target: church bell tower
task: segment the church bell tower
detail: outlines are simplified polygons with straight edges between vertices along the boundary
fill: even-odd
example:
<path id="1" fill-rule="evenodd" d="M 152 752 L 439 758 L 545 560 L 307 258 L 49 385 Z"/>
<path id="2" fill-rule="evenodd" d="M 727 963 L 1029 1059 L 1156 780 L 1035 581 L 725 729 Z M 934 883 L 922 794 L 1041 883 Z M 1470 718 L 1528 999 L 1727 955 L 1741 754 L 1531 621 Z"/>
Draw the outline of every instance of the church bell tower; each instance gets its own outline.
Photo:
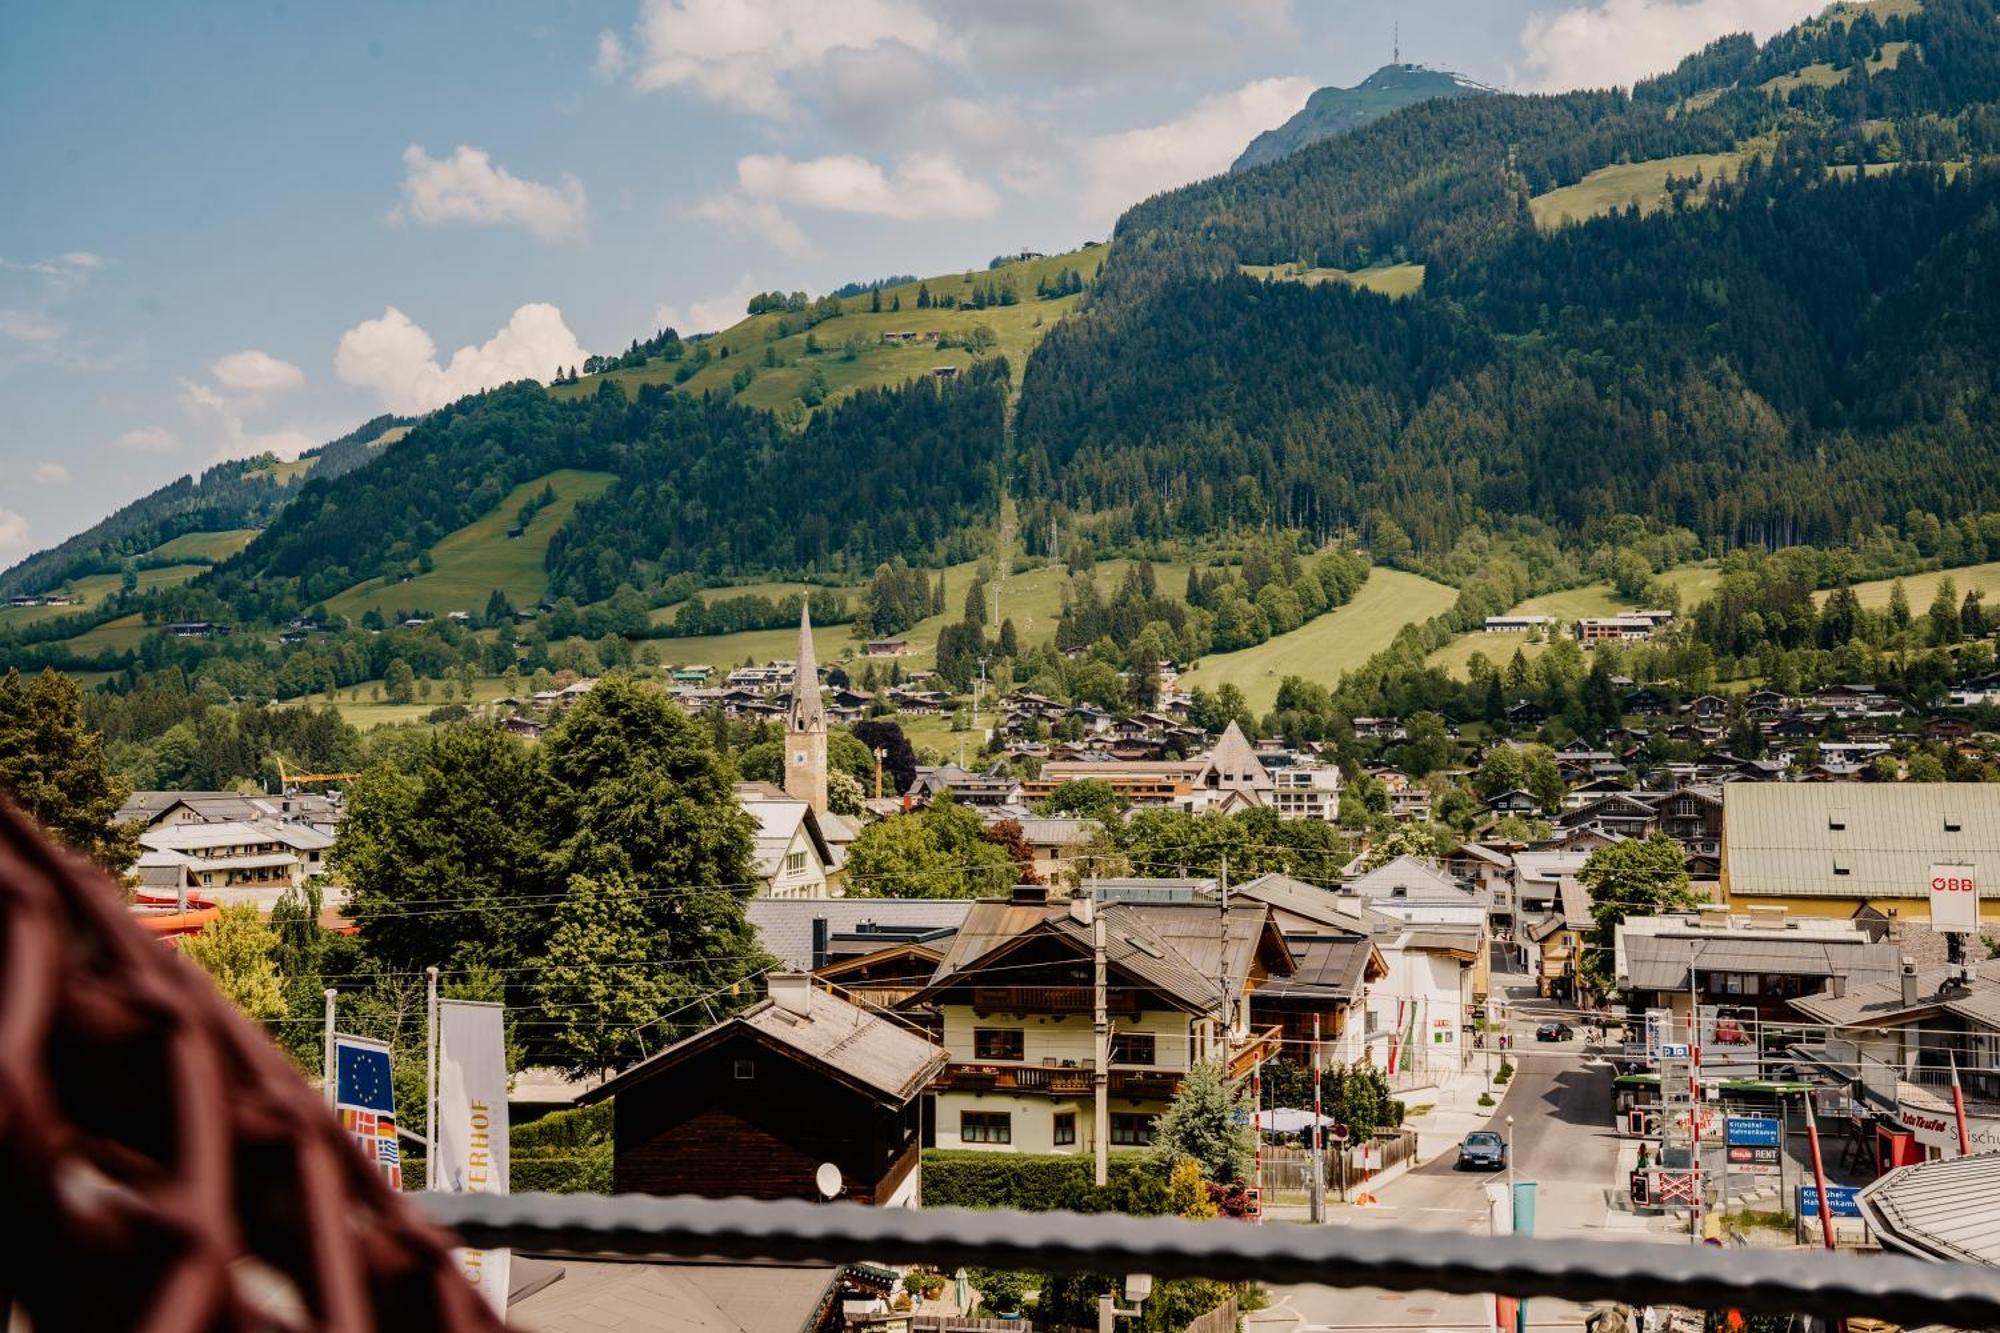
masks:
<path id="1" fill-rule="evenodd" d="M 808 597 L 802 602 L 800 632 L 785 745 L 785 791 L 794 798 L 807 802 L 816 814 L 826 814 L 828 798 L 827 755 L 828 742 L 826 716 L 820 694 L 817 662 L 812 639 Z"/>

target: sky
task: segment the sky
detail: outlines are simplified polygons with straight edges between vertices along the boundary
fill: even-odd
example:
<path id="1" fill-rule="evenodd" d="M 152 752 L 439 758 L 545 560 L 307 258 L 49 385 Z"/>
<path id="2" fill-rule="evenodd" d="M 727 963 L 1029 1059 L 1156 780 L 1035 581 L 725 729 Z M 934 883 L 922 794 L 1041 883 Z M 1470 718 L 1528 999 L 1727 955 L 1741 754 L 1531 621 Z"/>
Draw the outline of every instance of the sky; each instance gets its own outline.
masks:
<path id="1" fill-rule="evenodd" d="M 0 506 L 0 565 L 57 542 L 150 490 L 230 456 L 296 455 L 383 411 L 420 414 L 482 387 L 552 372 L 670 325 L 687 334 L 733 323 L 754 291 L 822 291 L 855 279 L 958 271 L 1024 248 L 1053 252 L 1103 238 L 1131 202 L 1224 169 L 1254 134 L 1285 121 L 1319 85 L 1350 86 L 1389 60 L 1399 31 L 1403 58 L 1518 92 L 1629 84 L 1730 31 L 1768 35 L 1819 9 L 1816 0 L 791 0 L 561 0 L 105 3 L 0 6 Z"/>

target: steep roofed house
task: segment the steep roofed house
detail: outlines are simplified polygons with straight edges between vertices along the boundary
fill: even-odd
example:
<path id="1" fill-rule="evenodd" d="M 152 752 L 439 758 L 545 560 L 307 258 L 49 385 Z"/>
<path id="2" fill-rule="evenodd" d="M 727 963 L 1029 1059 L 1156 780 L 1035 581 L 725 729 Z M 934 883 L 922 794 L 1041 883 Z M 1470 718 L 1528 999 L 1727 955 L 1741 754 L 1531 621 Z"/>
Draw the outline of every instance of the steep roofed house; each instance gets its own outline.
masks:
<path id="1" fill-rule="evenodd" d="M 920 1096 L 945 1065 L 945 1051 L 907 1023 L 840 998 L 800 974 L 773 974 L 768 998 L 624 1071 L 582 1097 L 586 1103 L 612 1097 L 614 1125 L 613 1190 L 619 1193 L 818 1200 L 818 1168 L 831 1162 L 840 1172 L 844 1202 L 912 1207 L 920 1200 Z"/>
<path id="2" fill-rule="evenodd" d="M 976 902 L 928 986 L 904 1002 L 902 1011 L 934 1021 L 951 1058 L 933 1101 L 936 1146 L 1017 1152 L 1085 1152 L 1093 1149 L 1093 940 L 1103 933 L 1113 1031 L 1108 1068 L 1110 1147 L 1140 1147 L 1151 1141 L 1152 1126 L 1195 1061 L 1222 1058 L 1232 1078 L 1245 1075 L 1258 1058 L 1277 1054 L 1276 1033 L 1252 1030 L 1250 994 L 1272 976 L 1291 976 L 1297 965 L 1265 908 L 1232 912 L 1225 947 L 1215 904 L 1100 904 L 1086 897 L 1052 904 L 1043 892 L 1023 887 L 1012 899 Z"/>
<path id="3" fill-rule="evenodd" d="M 741 784 L 735 789 L 739 806 L 758 824 L 753 837 L 753 861 L 760 884 L 757 893 L 767 897 L 823 899 L 836 895 L 838 866 L 834 852 L 822 832 L 818 816 L 807 801 L 787 795 L 765 784 Z"/>

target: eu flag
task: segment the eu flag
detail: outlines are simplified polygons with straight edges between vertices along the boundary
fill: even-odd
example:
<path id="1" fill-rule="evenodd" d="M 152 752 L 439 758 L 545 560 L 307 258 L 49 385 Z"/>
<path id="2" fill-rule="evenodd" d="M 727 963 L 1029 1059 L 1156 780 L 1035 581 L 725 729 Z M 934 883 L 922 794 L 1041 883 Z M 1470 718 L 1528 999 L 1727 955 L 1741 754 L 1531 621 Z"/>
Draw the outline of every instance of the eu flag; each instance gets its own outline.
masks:
<path id="1" fill-rule="evenodd" d="M 390 1054 L 386 1048 L 376 1044 L 351 1044 L 344 1038 L 336 1037 L 336 1105 L 392 1113 L 394 1109 Z"/>

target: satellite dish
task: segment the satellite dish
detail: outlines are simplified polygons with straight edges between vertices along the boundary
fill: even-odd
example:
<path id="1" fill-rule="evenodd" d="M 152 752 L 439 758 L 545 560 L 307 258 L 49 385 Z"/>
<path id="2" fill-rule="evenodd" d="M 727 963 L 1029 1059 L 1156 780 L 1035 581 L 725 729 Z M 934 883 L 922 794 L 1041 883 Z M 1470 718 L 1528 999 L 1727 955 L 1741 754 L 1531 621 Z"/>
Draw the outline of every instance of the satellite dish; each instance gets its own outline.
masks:
<path id="1" fill-rule="evenodd" d="M 817 1168 L 815 1178 L 817 1187 L 824 1198 L 830 1200 L 838 1196 L 843 1191 L 843 1176 L 838 1166 L 830 1162 L 824 1162 Z"/>

